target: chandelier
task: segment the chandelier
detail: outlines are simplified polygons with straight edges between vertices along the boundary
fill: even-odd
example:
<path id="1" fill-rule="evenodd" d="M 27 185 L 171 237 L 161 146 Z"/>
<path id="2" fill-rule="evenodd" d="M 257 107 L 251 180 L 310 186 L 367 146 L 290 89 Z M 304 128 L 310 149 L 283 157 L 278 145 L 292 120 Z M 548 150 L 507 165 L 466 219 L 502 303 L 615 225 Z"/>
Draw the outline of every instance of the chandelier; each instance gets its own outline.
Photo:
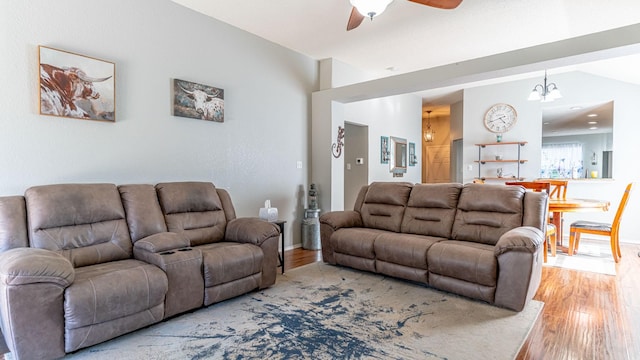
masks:
<path id="1" fill-rule="evenodd" d="M 543 102 L 549 102 L 553 101 L 562 97 L 558 88 L 555 83 L 551 83 L 547 84 L 547 73 L 545 69 L 544 84 L 536 84 L 528 98 L 529 101 L 541 100 L 539 101 Z"/>
<path id="2" fill-rule="evenodd" d="M 393 0 L 350 0 L 351 5 L 355 7 L 358 11 L 362 15 L 371 19 L 383 13 L 387 7 Z"/>
<path id="3" fill-rule="evenodd" d="M 428 119 L 426 129 L 423 135 L 425 141 L 428 142 L 433 142 L 434 138 L 435 130 L 434 132 L 431 128 L 430 117 L 430 113 L 433 111 L 431 110 L 427 110 L 426 112 L 428 115 Z"/>

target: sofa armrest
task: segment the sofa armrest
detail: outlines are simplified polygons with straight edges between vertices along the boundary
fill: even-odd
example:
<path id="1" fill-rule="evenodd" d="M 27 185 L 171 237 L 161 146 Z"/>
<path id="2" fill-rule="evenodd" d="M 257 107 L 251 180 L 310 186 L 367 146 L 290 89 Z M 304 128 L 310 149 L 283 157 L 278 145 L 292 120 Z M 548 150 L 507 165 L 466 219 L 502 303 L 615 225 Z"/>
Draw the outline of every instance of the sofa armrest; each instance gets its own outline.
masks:
<path id="1" fill-rule="evenodd" d="M 279 228 L 276 224 L 265 221 L 258 218 L 238 218 L 228 222 L 226 228 L 225 237 L 225 241 L 244 243 L 250 243 L 256 245 L 261 246 L 263 242 L 273 237 L 280 237 L 280 232 Z"/>
<path id="2" fill-rule="evenodd" d="M 252 244 L 260 247 L 264 255 L 262 266 L 262 276 L 260 285 L 260 289 L 268 287 L 274 284 L 276 280 L 278 261 L 278 246 L 280 239 L 280 229 L 278 225 L 256 218 L 237 218 L 227 222 L 225 237 L 226 241 Z"/>
<path id="3" fill-rule="evenodd" d="M 143 251 L 150 253 L 157 253 L 169 251 L 181 248 L 189 247 L 189 240 L 184 237 L 172 232 L 162 232 L 148 236 L 137 241 L 134 245 L 134 250 Z"/>
<path id="4" fill-rule="evenodd" d="M 335 265 L 334 250 L 330 240 L 333 235 L 333 233 L 342 228 L 357 227 L 362 227 L 363 223 L 362 218 L 359 212 L 352 210 L 346 210 L 342 211 L 335 211 L 322 214 L 319 219 L 320 225 L 321 245 L 323 260 L 325 262 Z"/>
<path id="5" fill-rule="evenodd" d="M 321 224 L 329 225 L 334 231 L 340 228 L 351 227 L 362 227 L 363 225 L 362 219 L 360 213 L 356 211 L 350 210 L 343 211 L 335 211 L 322 214 L 319 220 Z"/>
<path id="6" fill-rule="evenodd" d="M 72 264 L 64 257 L 52 251 L 33 248 L 16 248 L 0 254 L 0 318 L 2 330 L 6 344 L 16 358 L 58 358 L 64 356 L 64 290 L 74 282 L 75 273 Z M 34 339 L 37 339 L 37 346 L 34 346 Z"/>
<path id="7" fill-rule="evenodd" d="M 501 236 L 495 246 L 494 252 L 496 256 L 498 256 L 506 252 L 513 251 L 531 253 L 535 253 L 543 245 L 544 237 L 542 231 L 533 227 L 525 226 L 512 229 Z"/>
<path id="8" fill-rule="evenodd" d="M 543 248 L 544 234 L 538 228 L 525 226 L 513 229 L 502 235 L 495 247 L 494 253 L 497 257 L 499 270 L 498 279 L 495 295 L 495 304 L 504 307 L 520 312 L 534 296 L 540 284 L 542 271 L 543 256 L 542 252 Z"/>
<path id="9" fill-rule="evenodd" d="M 29 248 L 16 248 L 0 254 L 0 286 L 14 286 L 41 283 L 50 283 L 55 284 L 63 288 L 67 287 L 73 283 L 75 272 L 71 263 L 62 256 L 55 252 L 43 249 Z"/>

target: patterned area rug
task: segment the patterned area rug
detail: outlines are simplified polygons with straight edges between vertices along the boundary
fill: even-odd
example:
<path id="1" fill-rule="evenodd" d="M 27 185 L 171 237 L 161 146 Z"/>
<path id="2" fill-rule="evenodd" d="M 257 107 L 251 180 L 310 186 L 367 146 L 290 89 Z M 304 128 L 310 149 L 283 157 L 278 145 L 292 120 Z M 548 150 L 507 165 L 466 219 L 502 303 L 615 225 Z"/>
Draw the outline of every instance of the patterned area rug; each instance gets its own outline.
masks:
<path id="1" fill-rule="evenodd" d="M 70 359 L 356 359 L 514 359 L 543 307 L 541 302 L 533 301 L 521 312 L 515 312 L 391 278 L 321 263 L 314 263 L 291 271 L 279 277 L 275 286 L 183 315 L 70 355 Z"/>

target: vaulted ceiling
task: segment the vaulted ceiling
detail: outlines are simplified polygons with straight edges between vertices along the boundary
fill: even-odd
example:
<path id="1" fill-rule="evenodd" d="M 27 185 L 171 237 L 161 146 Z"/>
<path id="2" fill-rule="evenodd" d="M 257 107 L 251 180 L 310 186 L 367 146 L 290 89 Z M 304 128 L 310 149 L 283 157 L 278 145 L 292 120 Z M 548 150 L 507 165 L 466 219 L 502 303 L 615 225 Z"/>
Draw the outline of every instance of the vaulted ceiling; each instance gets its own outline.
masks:
<path id="1" fill-rule="evenodd" d="M 640 23 L 640 0 L 463 0 L 458 9 L 442 10 L 403 0 L 394 0 L 383 13 L 371 21 L 367 19 L 356 29 L 346 32 L 346 26 L 352 6 L 348 0 L 172 0 L 177 3 L 315 59 L 333 58 L 361 70 L 373 77 L 382 77 L 415 71 L 501 53 L 625 26 Z M 578 70 L 640 85 L 640 54 L 558 71 Z M 436 106 L 454 101 L 457 94 L 455 88 L 441 92 L 433 91 L 419 96 L 429 97 L 429 105 Z"/>

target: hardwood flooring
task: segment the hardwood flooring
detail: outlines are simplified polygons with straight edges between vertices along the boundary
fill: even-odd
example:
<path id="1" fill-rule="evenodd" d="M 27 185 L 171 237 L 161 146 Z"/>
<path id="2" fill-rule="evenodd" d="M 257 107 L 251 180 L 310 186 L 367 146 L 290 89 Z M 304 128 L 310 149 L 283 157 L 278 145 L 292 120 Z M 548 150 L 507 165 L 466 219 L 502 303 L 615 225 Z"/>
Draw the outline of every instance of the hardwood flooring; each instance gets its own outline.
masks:
<path id="1" fill-rule="evenodd" d="M 623 258 L 616 266 L 617 276 L 613 276 L 544 266 L 541 285 L 534 298 L 545 303 L 543 311 L 518 355 L 517 360 L 533 359 L 574 360 L 591 359 L 595 360 L 640 359 L 640 256 L 640 245 L 621 244 Z M 321 251 L 304 250 L 299 248 L 285 252 L 286 270 L 321 260 Z"/>

